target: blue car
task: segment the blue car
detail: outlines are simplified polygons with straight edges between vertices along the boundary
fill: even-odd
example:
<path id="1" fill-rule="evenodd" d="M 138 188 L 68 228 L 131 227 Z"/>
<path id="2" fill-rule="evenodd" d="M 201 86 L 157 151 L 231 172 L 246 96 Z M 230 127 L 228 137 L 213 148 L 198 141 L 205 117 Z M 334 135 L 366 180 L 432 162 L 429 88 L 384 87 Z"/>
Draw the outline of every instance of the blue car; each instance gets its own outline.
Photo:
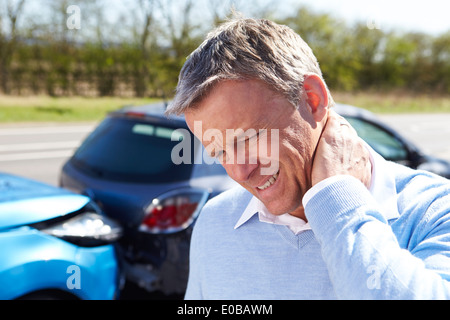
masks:
<path id="1" fill-rule="evenodd" d="M 87 197 L 58 188 L 20 177 L 0 172 L 0 299 L 112 299 L 118 297 L 121 275 L 118 265 L 118 258 L 114 244 L 122 234 L 121 226 L 104 216 L 98 206 Z"/>

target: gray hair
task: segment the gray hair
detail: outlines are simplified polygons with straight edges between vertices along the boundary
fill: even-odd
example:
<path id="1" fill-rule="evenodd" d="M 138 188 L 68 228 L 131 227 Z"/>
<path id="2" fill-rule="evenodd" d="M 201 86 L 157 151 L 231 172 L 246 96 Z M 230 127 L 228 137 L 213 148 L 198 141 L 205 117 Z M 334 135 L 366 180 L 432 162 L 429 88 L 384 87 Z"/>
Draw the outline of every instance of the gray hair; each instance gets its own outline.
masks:
<path id="1" fill-rule="evenodd" d="M 290 28 L 264 19 L 246 19 L 240 18 L 226 22 L 208 34 L 206 40 L 194 51 L 190 55 L 181 70 L 175 96 L 165 114 L 182 114 L 189 108 L 193 108 L 209 93 L 213 86 L 220 81 L 235 80 L 261 80 L 276 92 L 287 98 L 293 106 L 298 107 L 304 92 L 303 83 L 305 75 L 314 74 L 323 79 L 318 62 L 311 49 L 302 38 Z M 327 88 L 329 107 L 334 104 L 330 94 Z"/>

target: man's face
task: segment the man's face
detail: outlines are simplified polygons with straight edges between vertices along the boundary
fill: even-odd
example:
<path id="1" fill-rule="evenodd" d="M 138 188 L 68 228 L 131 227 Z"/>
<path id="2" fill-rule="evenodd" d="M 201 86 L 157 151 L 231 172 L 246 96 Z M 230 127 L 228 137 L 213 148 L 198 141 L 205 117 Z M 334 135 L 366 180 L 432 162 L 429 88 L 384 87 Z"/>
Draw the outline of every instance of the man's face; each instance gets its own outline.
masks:
<path id="1" fill-rule="evenodd" d="M 197 108 L 187 111 L 185 117 L 189 127 L 213 157 L 219 157 L 229 176 L 263 202 L 270 212 L 277 215 L 287 213 L 304 218 L 301 202 L 303 196 L 311 186 L 311 171 L 314 153 L 322 128 L 313 118 L 307 107 L 294 108 L 288 100 L 272 91 L 262 81 L 228 81 L 217 84 L 208 95 L 199 104 Z M 198 130 L 201 123 L 201 132 Z"/>

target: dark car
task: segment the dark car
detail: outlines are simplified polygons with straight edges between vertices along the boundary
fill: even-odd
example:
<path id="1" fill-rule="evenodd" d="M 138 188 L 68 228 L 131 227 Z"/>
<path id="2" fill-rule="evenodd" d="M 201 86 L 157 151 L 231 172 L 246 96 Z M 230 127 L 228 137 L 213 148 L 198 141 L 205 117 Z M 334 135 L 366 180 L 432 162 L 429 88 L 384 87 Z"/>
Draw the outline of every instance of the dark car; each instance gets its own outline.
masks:
<path id="1" fill-rule="evenodd" d="M 89 196 L 99 205 L 108 216 L 121 223 L 124 229 L 124 235 L 120 243 L 123 250 L 125 271 L 128 280 L 149 291 L 159 291 L 165 294 L 183 294 L 187 285 L 189 245 L 192 226 L 200 209 L 208 199 L 235 185 L 220 164 L 208 164 L 200 144 L 189 131 L 183 117 L 166 118 L 163 114 L 166 106 L 162 103 L 143 107 L 127 107 L 112 113 L 89 135 L 72 157 L 63 167 L 60 182 L 61 186 Z M 192 147 L 180 152 L 192 151 L 191 154 L 182 154 L 183 158 L 190 160 L 178 165 L 172 160 L 174 147 L 180 144 L 182 140 Z"/>
<path id="2" fill-rule="evenodd" d="M 164 117 L 165 104 L 161 103 L 142 107 L 127 107 L 112 113 L 92 132 L 62 169 L 61 186 L 89 196 L 96 201 L 106 214 L 122 224 L 125 233 L 120 243 L 124 251 L 127 279 L 148 291 L 161 291 L 166 294 L 183 294 L 187 283 L 189 244 L 193 223 L 200 209 L 208 199 L 235 185 L 220 164 L 206 161 L 204 149 L 189 131 L 183 117 Z M 386 159 L 402 163 L 411 167 L 426 169 L 450 177 L 450 165 L 443 161 L 426 156 L 413 145 L 380 121 L 371 113 L 355 107 L 344 105 L 337 105 L 335 110 L 348 119 L 363 139 Z M 173 158 L 173 151 L 187 152 L 180 157 L 190 160 L 179 164 Z M 180 140 L 192 147 L 179 151 Z"/>
<path id="3" fill-rule="evenodd" d="M 416 169 L 426 170 L 450 179 L 450 162 L 426 154 L 411 142 L 402 136 L 392 128 L 381 121 L 372 113 L 367 110 L 348 105 L 340 104 L 335 105 L 335 111 L 345 117 L 355 129 L 360 137 L 366 141 L 372 148 L 386 159 L 392 161 L 403 164 L 409 167 Z"/>

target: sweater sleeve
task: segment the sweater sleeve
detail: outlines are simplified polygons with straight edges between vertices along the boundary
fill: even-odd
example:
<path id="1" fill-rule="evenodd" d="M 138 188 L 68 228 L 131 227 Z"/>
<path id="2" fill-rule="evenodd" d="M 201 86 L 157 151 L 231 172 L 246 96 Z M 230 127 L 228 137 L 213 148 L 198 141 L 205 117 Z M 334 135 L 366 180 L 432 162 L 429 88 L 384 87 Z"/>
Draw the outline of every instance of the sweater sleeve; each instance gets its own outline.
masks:
<path id="1" fill-rule="evenodd" d="M 305 213 L 313 231 L 321 246 L 323 259 L 326 263 L 337 298 L 348 299 L 450 299 L 450 284 L 444 277 L 450 274 L 450 196 L 442 198 L 435 194 L 439 206 L 431 205 L 423 206 L 405 206 L 411 210 L 423 210 L 420 214 L 409 212 L 403 212 L 411 219 L 405 219 L 403 228 L 420 228 L 422 236 L 414 248 L 402 249 L 393 230 L 381 213 L 378 205 L 370 193 L 361 182 L 350 176 L 344 176 L 316 192 L 305 205 Z M 426 216 L 427 223 L 418 220 Z M 426 212 L 434 208 L 440 208 L 432 212 Z"/>

